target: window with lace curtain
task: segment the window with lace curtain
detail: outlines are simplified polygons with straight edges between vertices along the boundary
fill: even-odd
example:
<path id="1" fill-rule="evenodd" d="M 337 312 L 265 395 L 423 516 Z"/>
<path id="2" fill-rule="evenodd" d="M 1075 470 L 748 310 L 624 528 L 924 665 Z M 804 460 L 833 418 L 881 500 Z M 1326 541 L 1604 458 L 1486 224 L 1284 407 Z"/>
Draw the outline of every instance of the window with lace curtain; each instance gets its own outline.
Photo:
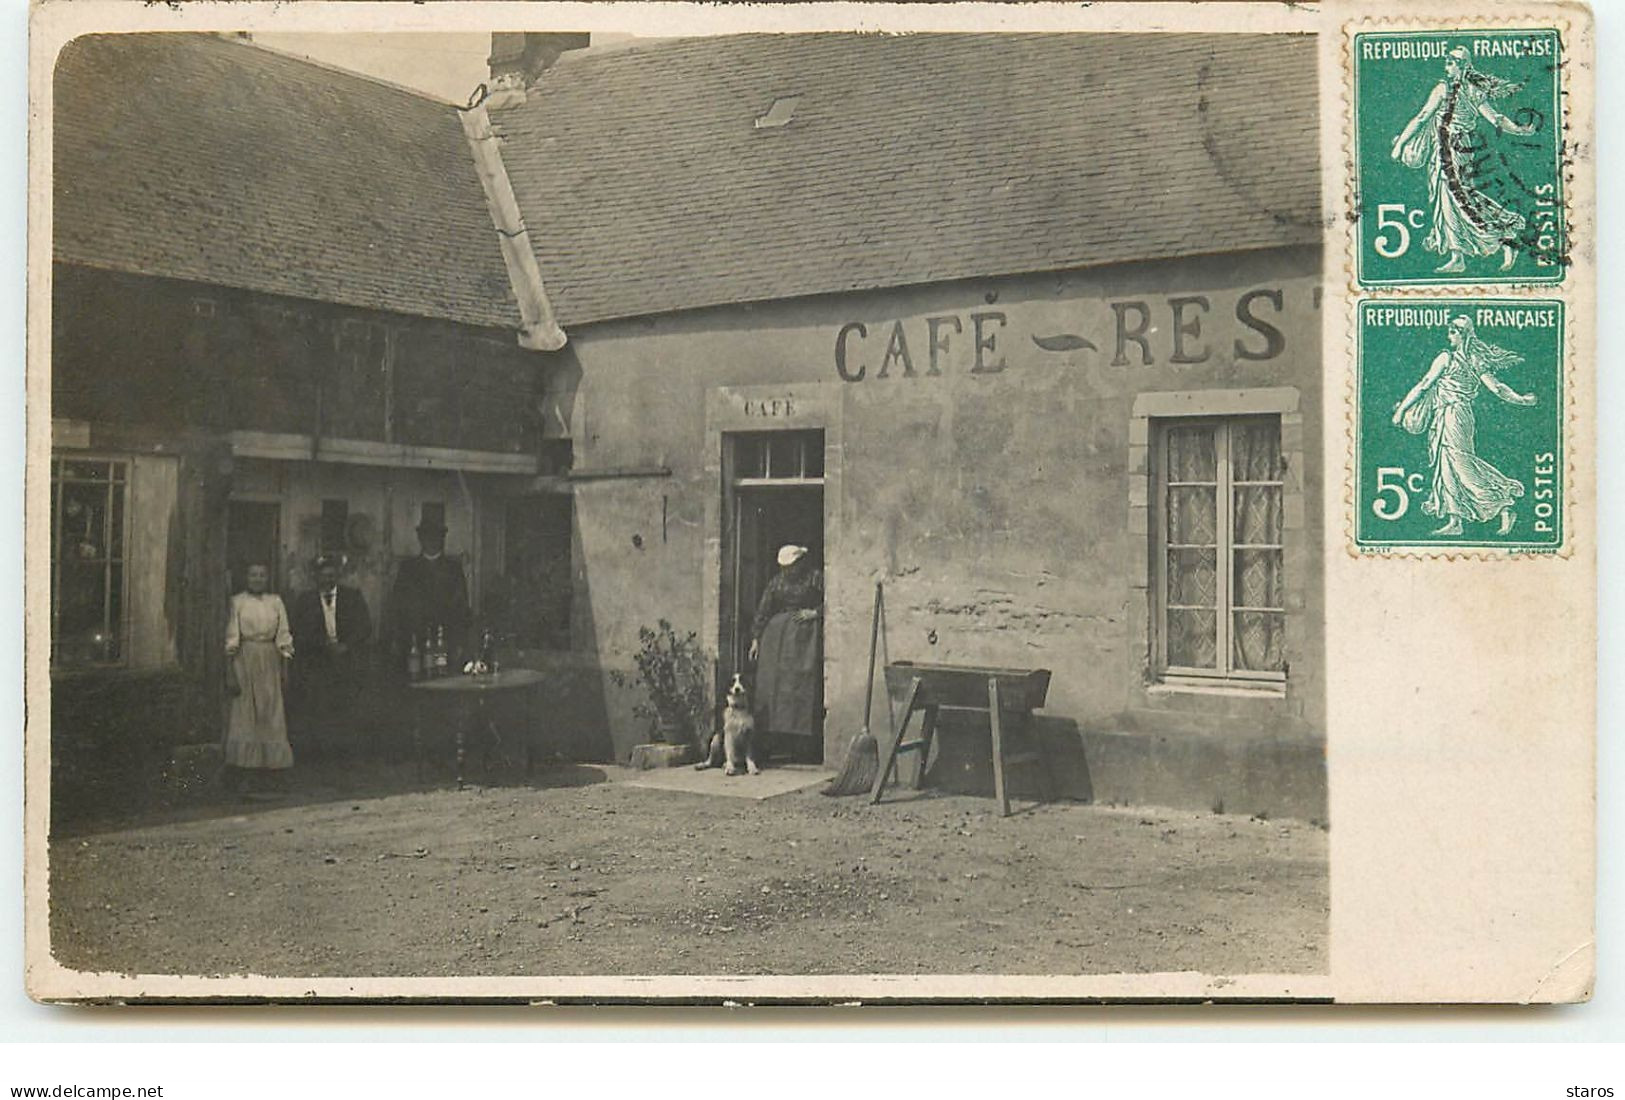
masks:
<path id="1" fill-rule="evenodd" d="M 1157 475 L 1154 514 L 1155 659 L 1164 681 L 1266 683 L 1284 681 L 1288 665 L 1284 642 L 1286 612 L 1283 585 L 1283 498 L 1285 466 L 1278 415 L 1226 418 L 1154 421 L 1152 440 Z"/>

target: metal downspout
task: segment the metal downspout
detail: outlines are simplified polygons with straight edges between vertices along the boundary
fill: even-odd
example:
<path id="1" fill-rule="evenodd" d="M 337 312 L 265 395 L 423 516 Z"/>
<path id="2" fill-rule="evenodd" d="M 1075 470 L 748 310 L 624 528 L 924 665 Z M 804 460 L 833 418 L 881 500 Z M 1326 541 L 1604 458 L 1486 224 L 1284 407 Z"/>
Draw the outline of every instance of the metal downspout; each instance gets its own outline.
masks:
<path id="1" fill-rule="evenodd" d="M 492 128 L 487 111 L 482 102 L 457 110 L 498 235 L 505 265 L 517 300 L 522 322 L 519 340 L 521 346 L 531 350 L 557 351 L 565 345 L 567 336 L 556 320 L 518 203 L 500 153 L 499 138 Z"/>

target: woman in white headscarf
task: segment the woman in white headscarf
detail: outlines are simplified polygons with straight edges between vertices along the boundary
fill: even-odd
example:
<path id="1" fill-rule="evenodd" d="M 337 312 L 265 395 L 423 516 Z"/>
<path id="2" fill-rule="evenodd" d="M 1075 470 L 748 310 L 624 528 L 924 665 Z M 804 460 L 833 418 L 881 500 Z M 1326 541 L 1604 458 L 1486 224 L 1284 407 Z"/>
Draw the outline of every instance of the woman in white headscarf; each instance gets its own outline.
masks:
<path id="1" fill-rule="evenodd" d="M 1494 374 L 1523 362 L 1522 356 L 1480 339 L 1469 316 L 1457 315 L 1446 326 L 1451 349 L 1437 354 L 1425 375 L 1394 408 L 1392 422 L 1412 434 L 1428 433 L 1431 487 L 1421 511 L 1447 520 L 1433 535 L 1461 535 L 1464 521 L 1483 522 L 1499 517 L 1498 535 L 1508 534 L 1514 523 L 1513 503 L 1524 494 L 1526 487 L 1477 455 L 1474 402 L 1481 386 L 1509 405 L 1536 405 L 1536 396 L 1517 393 Z"/>
<path id="2" fill-rule="evenodd" d="M 779 572 L 769 581 L 761 597 L 753 623 L 749 657 L 756 665 L 754 696 L 756 728 L 765 733 L 810 738 L 819 735 L 822 710 L 821 625 L 823 586 L 821 573 L 811 567 L 806 546 L 785 545 L 778 553 Z"/>

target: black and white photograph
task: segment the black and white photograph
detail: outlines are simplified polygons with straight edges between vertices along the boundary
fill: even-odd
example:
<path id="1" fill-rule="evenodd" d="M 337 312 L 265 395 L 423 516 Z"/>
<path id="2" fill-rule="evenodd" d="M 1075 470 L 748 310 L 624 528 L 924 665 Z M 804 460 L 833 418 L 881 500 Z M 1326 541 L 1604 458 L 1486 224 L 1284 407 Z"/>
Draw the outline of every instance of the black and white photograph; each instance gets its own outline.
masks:
<path id="1" fill-rule="evenodd" d="M 1325 272 L 1317 37 L 1307 33 L 614 33 L 466 30 L 450 33 L 97 32 L 68 40 L 50 73 L 49 454 L 49 530 L 49 961 L 77 975 L 433 979 L 637 976 L 846 976 L 958 976 L 949 997 L 997 977 L 1142 976 L 1142 996 L 1323 996 L 1330 967 L 1326 613 L 1322 305 Z"/>

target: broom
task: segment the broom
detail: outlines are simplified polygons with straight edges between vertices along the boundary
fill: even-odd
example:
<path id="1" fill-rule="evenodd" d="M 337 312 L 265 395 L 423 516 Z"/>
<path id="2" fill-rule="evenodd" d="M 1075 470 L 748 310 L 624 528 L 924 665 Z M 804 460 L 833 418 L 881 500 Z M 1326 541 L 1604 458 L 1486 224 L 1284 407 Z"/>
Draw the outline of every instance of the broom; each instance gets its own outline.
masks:
<path id="1" fill-rule="evenodd" d="M 882 584 L 877 580 L 872 623 L 870 656 L 863 725 L 861 730 L 852 740 L 840 772 L 821 793 L 828 796 L 847 796 L 870 793 L 879 765 L 877 740 L 869 733 L 882 601 Z"/>

